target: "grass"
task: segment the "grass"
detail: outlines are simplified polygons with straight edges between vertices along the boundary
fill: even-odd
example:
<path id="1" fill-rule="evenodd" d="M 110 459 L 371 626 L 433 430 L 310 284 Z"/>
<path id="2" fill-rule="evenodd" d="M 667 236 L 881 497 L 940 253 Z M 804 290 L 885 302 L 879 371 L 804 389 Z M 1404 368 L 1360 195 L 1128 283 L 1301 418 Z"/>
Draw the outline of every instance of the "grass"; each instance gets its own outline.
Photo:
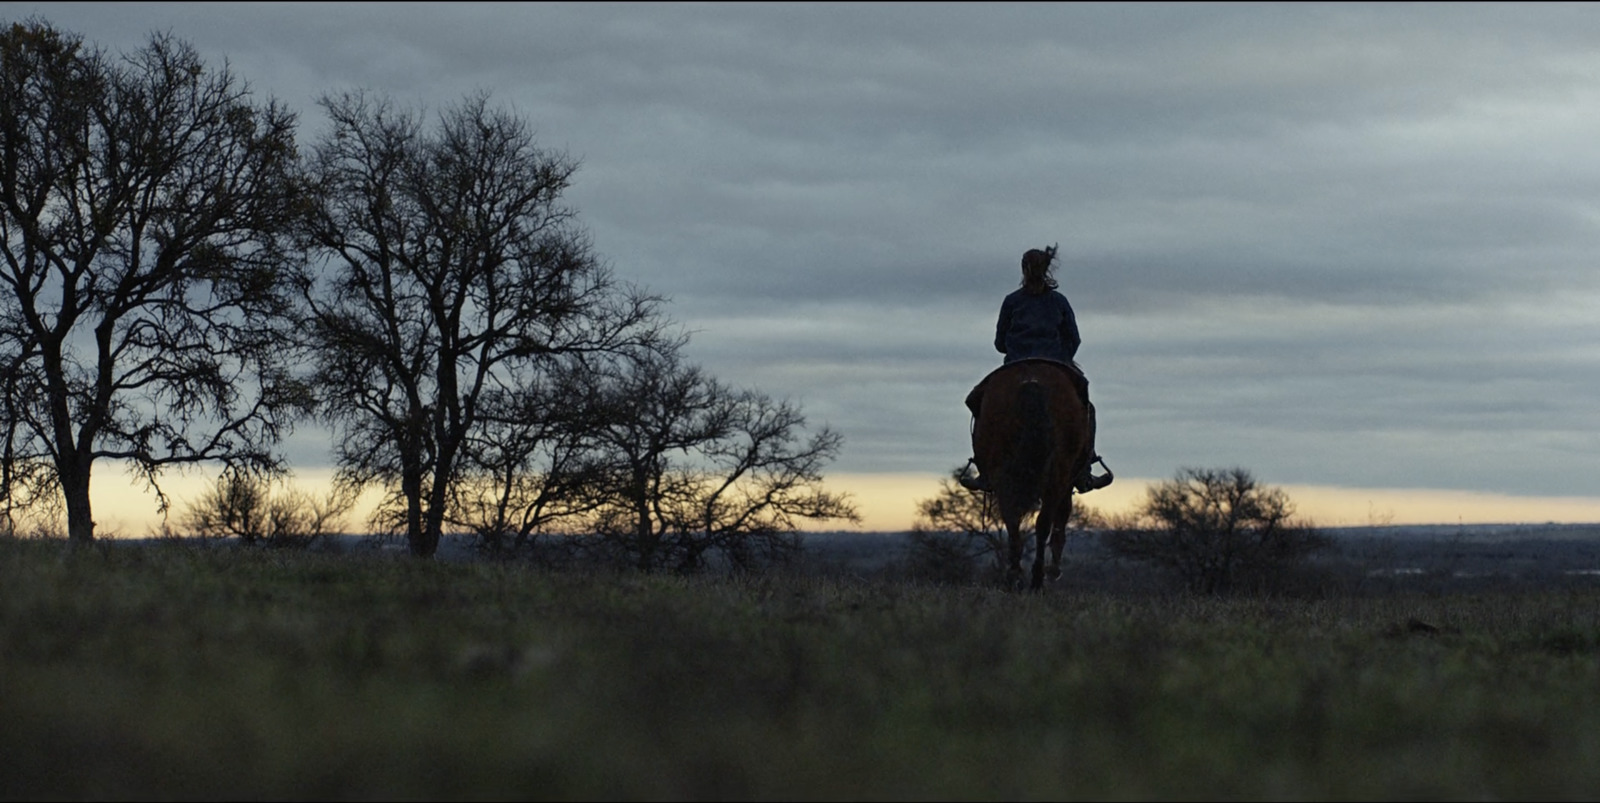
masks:
<path id="1" fill-rule="evenodd" d="M 690 577 L 545 571 L 514 563 L 464 563 L 163 544 L 70 549 L 58 541 L 0 539 L 0 795 L 8 799 L 486 799 L 1180 799 L 1431 798 L 1593 799 L 1600 795 L 1600 589 L 1345 596 L 1316 600 L 1222 599 L 1072 590 L 1070 581 L 1037 595 L 876 579 L 805 576 Z"/>

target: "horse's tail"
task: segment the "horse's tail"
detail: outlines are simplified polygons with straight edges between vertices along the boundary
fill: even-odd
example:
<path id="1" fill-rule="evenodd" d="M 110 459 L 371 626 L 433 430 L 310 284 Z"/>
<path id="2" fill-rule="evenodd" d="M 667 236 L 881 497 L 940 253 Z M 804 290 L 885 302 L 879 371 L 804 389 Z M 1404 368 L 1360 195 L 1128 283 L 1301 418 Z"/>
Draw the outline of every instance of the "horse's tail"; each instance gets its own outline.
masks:
<path id="1" fill-rule="evenodd" d="M 1054 443 L 1049 391 L 1042 382 L 1028 381 L 1018 389 L 1017 406 L 1019 426 L 1008 472 L 1012 479 L 1033 503 L 1037 503 L 1042 497 Z"/>

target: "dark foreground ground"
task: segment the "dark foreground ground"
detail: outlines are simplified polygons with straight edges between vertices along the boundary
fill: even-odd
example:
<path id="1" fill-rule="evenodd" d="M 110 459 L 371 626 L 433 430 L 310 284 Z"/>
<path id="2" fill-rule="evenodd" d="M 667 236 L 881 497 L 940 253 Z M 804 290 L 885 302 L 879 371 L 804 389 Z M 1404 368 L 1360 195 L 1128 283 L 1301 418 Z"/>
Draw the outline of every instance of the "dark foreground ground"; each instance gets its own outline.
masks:
<path id="1" fill-rule="evenodd" d="M 1435 592 L 1600 585 L 1600 524 L 1519 524 L 1511 525 L 1426 525 L 1326 528 L 1321 531 L 1332 538 L 1332 547 L 1310 560 L 1313 567 L 1345 593 L 1401 591 Z M 806 536 L 807 560 L 817 571 L 837 571 L 865 576 L 896 572 L 906 560 L 911 541 L 903 534 L 816 533 Z M 1079 533 L 1070 538 L 1064 558 L 1070 572 L 1065 582 L 1087 588 L 1159 588 L 1166 584 L 1146 567 L 1119 563 L 1108 556 L 1093 533 Z"/>
<path id="2" fill-rule="evenodd" d="M 1527 583 L 1600 576 L 1600 524 L 1550 524 L 1408 525 L 1324 528 L 1319 531 L 1332 538 L 1333 547 L 1315 559 L 1317 563 L 1374 577 L 1404 578 L 1469 585 L 1489 581 Z M 894 571 L 906 558 L 912 543 L 907 533 L 817 532 L 803 534 L 804 553 L 799 565 L 814 572 L 868 575 Z M 314 552 L 403 554 L 402 542 L 368 537 L 340 536 L 312 546 Z M 1069 539 L 1066 554 L 1073 563 L 1103 562 L 1109 559 L 1092 531 L 1075 531 Z M 482 560 L 469 539 L 446 535 L 437 557 L 444 561 Z"/>
<path id="3" fill-rule="evenodd" d="M 238 549 L 227 543 L 106 544 L 75 551 L 58 542 L 0 539 L 0 800 L 523 799 L 623 800 L 1422 799 L 1600 800 L 1600 527 L 1525 528 L 1394 528 L 1339 531 L 1302 595 L 1213 597 L 1170 591 L 1147 570 L 1107 560 L 1091 537 L 1075 540 L 1064 579 L 1038 595 L 979 585 L 938 585 L 906 577 L 904 536 L 812 535 L 804 560 L 784 571 L 733 576 L 553 570 L 524 561 L 489 561 L 454 541 L 438 561 L 412 561 L 381 541 L 336 540 L 309 550 Z"/>

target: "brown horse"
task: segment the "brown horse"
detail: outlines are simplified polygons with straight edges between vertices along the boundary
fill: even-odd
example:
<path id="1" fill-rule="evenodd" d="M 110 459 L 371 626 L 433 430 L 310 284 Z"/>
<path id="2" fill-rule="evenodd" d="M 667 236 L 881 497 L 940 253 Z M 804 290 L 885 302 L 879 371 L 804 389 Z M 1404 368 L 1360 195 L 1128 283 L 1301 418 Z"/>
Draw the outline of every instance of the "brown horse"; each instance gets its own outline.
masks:
<path id="1" fill-rule="evenodd" d="M 1009 538 L 1007 581 L 1014 587 L 1020 587 L 1024 543 L 1023 518 L 1036 509 L 1036 550 L 1030 588 L 1042 589 L 1046 543 L 1051 550 L 1050 580 L 1058 579 L 1066 525 L 1071 512 L 1074 482 L 1091 458 L 1092 440 L 1090 412 L 1077 387 L 1076 368 L 1047 360 L 1020 360 L 995 369 L 982 383 L 982 399 L 973 429 L 974 461 L 981 475 L 986 477 Z"/>

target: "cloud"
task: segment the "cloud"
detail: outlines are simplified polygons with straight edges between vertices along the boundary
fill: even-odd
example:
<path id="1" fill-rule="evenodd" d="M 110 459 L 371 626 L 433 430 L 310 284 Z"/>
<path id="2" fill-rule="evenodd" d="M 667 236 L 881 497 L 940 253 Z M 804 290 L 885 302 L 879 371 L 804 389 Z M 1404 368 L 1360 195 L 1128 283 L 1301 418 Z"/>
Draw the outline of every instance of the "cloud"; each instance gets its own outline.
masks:
<path id="1" fill-rule="evenodd" d="M 1273 482 L 1588 495 L 1600 421 L 1600 273 L 1592 265 L 1600 246 L 1600 34 L 1584 4 L 286 4 L 12 4 L 111 47 L 135 47 L 149 30 L 168 29 L 302 112 L 304 139 L 318 134 L 317 95 L 362 86 L 432 109 L 482 88 L 530 119 L 544 144 L 582 160 L 570 197 L 616 274 L 671 297 L 673 315 L 696 332 L 690 354 L 723 380 L 801 401 L 808 416 L 845 434 L 841 472 L 942 472 L 967 456 L 964 392 L 1000 360 L 991 345 L 993 317 L 1026 248 L 1062 244 L 1061 284 L 1078 309 L 1106 457 L 1129 475 L 1165 477 L 1181 465 L 1242 465 Z"/>

